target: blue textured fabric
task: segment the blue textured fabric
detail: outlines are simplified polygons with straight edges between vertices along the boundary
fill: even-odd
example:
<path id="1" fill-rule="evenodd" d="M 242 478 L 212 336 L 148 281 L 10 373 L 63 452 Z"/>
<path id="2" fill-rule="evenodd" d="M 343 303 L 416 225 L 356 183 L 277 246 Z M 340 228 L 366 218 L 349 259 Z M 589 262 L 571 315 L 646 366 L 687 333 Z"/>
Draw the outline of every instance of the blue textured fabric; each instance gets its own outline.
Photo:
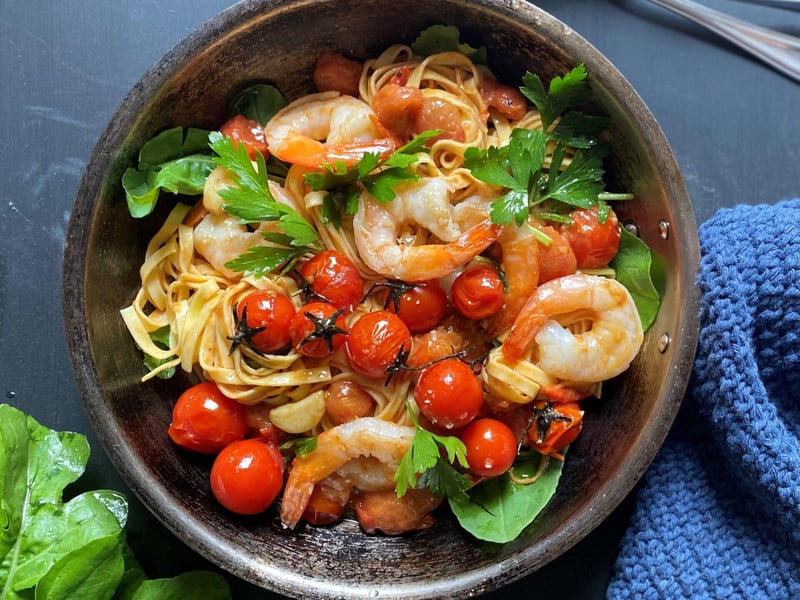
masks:
<path id="1" fill-rule="evenodd" d="M 800 599 L 800 198 L 771 205 L 743 206 L 722 210 L 700 227 L 701 261 L 698 283 L 702 297 L 698 351 L 688 392 L 669 437 L 638 487 L 632 519 L 624 536 L 607 593 L 609 599 L 703 598 L 720 599 Z"/>

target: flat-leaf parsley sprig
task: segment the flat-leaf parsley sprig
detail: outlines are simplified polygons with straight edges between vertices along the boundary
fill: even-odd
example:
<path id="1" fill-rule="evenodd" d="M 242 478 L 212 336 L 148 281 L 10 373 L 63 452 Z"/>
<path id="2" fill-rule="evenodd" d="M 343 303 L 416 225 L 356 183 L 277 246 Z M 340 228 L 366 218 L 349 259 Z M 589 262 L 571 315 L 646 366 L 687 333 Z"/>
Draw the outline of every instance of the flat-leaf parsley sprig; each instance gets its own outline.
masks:
<path id="1" fill-rule="evenodd" d="M 321 249 L 317 231 L 312 225 L 291 207 L 275 199 L 269 189 L 266 163 L 262 154 L 256 153 L 255 166 L 250 159 L 245 148 L 234 144 L 232 140 L 218 132 L 210 132 L 209 145 L 216 154 L 214 161 L 227 170 L 236 185 L 219 190 L 219 194 L 225 202 L 223 208 L 228 214 L 240 218 L 243 223 L 276 222 L 281 232 L 259 232 L 272 246 L 252 246 L 244 254 L 224 264 L 230 269 L 250 275 L 264 276 L 283 266 L 285 272 L 303 255 Z"/>
<path id="2" fill-rule="evenodd" d="M 494 223 L 524 225 L 535 206 L 540 218 L 556 221 L 568 221 L 566 214 L 572 207 L 587 208 L 598 205 L 601 211 L 601 221 L 609 209 L 601 197 L 605 187 L 603 161 L 609 150 L 598 142 L 598 134 L 608 125 L 607 117 L 588 115 L 573 109 L 590 98 L 591 89 L 586 79 L 586 71 L 584 65 L 579 65 L 562 77 L 553 78 L 547 90 L 538 75 L 526 73 L 520 90 L 537 107 L 542 120 L 543 130 L 513 129 L 507 146 L 485 149 L 469 148 L 465 153 L 465 165 L 477 179 L 508 190 L 492 204 L 491 218 Z M 570 159 L 562 169 L 568 155 Z"/>
<path id="3" fill-rule="evenodd" d="M 467 492 L 472 486 L 472 481 L 452 465 L 456 463 L 467 469 L 466 447 L 458 437 L 437 435 L 421 427 L 415 414 L 410 405 L 406 405 L 415 427 L 415 433 L 409 448 L 399 464 L 395 477 L 396 485 L 395 489 L 398 497 L 404 496 L 409 487 L 427 487 L 435 496 L 445 496 L 461 502 L 468 502 Z"/>
<path id="4" fill-rule="evenodd" d="M 322 216 L 325 223 L 340 228 L 342 214 L 349 215 L 355 214 L 358 207 L 358 199 L 363 189 L 381 203 L 391 202 L 396 196 L 395 186 L 405 182 L 418 181 L 419 177 L 409 170 L 410 166 L 419 160 L 415 154 L 427 150 L 425 144 L 428 140 L 441 134 L 441 130 L 425 130 L 396 150 L 382 161 L 378 153 L 366 153 L 357 164 L 349 168 L 341 161 L 332 165 L 324 164 L 324 171 L 305 174 L 304 179 L 313 191 L 327 191 L 323 204 Z"/>

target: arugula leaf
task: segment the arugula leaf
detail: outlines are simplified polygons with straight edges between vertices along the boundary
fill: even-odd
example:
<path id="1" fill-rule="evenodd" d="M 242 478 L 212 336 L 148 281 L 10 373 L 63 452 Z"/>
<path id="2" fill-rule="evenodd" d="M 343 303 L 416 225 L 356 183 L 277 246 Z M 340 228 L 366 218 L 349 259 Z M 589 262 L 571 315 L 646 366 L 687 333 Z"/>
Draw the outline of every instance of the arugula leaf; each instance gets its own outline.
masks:
<path id="1" fill-rule="evenodd" d="M 563 461 L 551 459 L 541 477 L 534 483 L 523 485 L 514 483 L 508 474 L 487 479 L 470 490 L 466 501 L 455 497 L 448 498 L 451 509 L 463 528 L 478 539 L 498 543 L 506 543 L 514 540 L 538 515 L 554 495 L 559 481 L 563 466 Z M 535 466 L 531 465 L 531 471 L 535 471 Z M 538 457 L 532 460 L 538 463 Z M 521 465 L 514 465 L 517 470 Z"/>
<path id="2" fill-rule="evenodd" d="M 233 270 L 259 276 L 267 275 L 282 265 L 287 269 L 304 254 L 315 251 L 319 246 L 319 237 L 313 226 L 290 206 L 275 200 L 270 191 L 265 160 L 259 152 L 256 156 L 256 165 L 251 161 L 244 146 L 236 144 L 216 131 L 209 134 L 209 145 L 217 155 L 214 160 L 228 171 L 236 185 L 219 191 L 225 203 L 223 207 L 225 211 L 247 223 L 274 221 L 285 236 L 263 231 L 262 236 L 277 246 L 254 246 L 237 258 L 224 265 Z"/>
<path id="3" fill-rule="evenodd" d="M 423 30 L 411 45 L 412 50 L 418 55 L 427 56 L 438 53 L 452 51 L 459 52 L 470 58 L 473 62 L 484 65 L 488 64 L 487 52 L 485 47 L 475 48 L 460 41 L 460 33 L 457 27 L 438 24 Z"/>
<path id="4" fill-rule="evenodd" d="M 470 480 L 452 466 L 456 462 L 467 469 L 466 448 L 459 438 L 452 436 L 440 436 L 422 428 L 410 406 L 407 406 L 415 427 L 415 433 L 409 448 L 401 460 L 395 475 L 397 497 L 402 497 L 410 487 L 422 486 L 429 488 L 434 495 L 466 499 L 466 491 L 471 485 Z M 446 461 L 442 456 L 443 451 L 446 455 Z"/>
<path id="5" fill-rule="evenodd" d="M 109 490 L 85 492 L 65 502 L 61 501 L 64 489 L 83 474 L 89 455 L 89 447 L 85 436 L 76 433 L 52 431 L 12 406 L 3 403 L 0 407 L 0 473 L 4 474 L 0 491 L 0 597 L 9 599 L 36 598 L 58 600 L 63 598 L 90 599 L 110 596 L 117 590 L 120 598 L 163 598 L 168 596 L 139 594 L 140 586 L 146 581 L 127 544 L 124 533 L 127 517 L 127 500 L 122 494 Z M 229 586 L 219 574 L 209 573 L 203 576 L 208 593 L 202 593 L 203 597 L 230 598 Z M 176 578 L 174 585 L 184 590 L 171 597 L 198 597 L 183 579 Z"/>
<path id="6" fill-rule="evenodd" d="M 228 112 L 230 116 L 240 114 L 252 120 L 264 125 L 280 110 L 288 104 L 287 100 L 277 88 L 269 84 L 263 83 L 256 83 L 246 87 L 234 94 L 229 102 Z"/>
<path id="7" fill-rule="evenodd" d="M 175 194 L 196 195 L 202 193 L 207 176 L 217 166 L 208 154 L 207 131 L 201 129 L 176 127 L 160 133 L 144 144 L 140 150 L 137 168 L 127 168 L 123 175 L 122 182 L 130 214 L 135 218 L 142 218 L 152 212 L 162 190 Z"/>
<path id="8" fill-rule="evenodd" d="M 654 321 L 660 306 L 660 296 L 653 279 L 658 280 L 660 265 L 657 258 L 643 241 L 623 227 L 621 231 L 621 235 L 619 251 L 609 266 L 615 270 L 617 280 L 629 290 L 641 319 L 643 329 L 647 331 Z"/>

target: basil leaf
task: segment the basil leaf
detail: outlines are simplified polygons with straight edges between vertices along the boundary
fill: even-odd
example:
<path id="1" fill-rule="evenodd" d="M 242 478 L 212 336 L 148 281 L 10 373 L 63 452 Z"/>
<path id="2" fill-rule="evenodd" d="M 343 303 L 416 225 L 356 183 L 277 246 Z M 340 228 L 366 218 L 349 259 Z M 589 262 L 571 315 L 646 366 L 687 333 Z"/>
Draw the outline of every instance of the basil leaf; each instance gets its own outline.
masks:
<path id="1" fill-rule="evenodd" d="M 202 193 L 207 178 L 217 165 L 209 155 L 192 155 L 165 162 L 156 169 L 152 169 L 144 171 L 128 168 L 123 175 L 122 183 L 131 216 L 135 218 L 141 218 L 151 213 L 162 189 L 174 194 L 197 195 Z"/>
<path id="2" fill-rule="evenodd" d="M 126 497 L 116 491 L 104 490 L 86 492 L 62 503 L 63 488 L 77 480 L 84 471 L 90 450 L 84 435 L 50 430 L 15 408 L 3 403 L 0 407 L 0 472 L 3 476 L 0 492 L 0 598 L 59 600 L 63 598 L 83 599 L 110 598 L 121 582 L 123 586 L 113 598 L 127 600 L 137 597 L 145 577 L 123 537 L 128 509 Z M 230 593 L 220 575 L 193 576 L 192 583 L 182 579 L 166 588 L 187 590 L 181 597 L 176 590 L 174 597 L 230 598 Z M 212 595 L 195 592 L 195 580 L 209 587 Z M 142 598 L 167 598 L 144 594 Z"/>
<path id="3" fill-rule="evenodd" d="M 176 127 L 161 132 L 146 142 L 139 151 L 138 170 L 143 171 L 156 169 L 163 163 L 194 154 L 208 152 L 208 130 L 195 128 L 188 128 L 184 131 L 183 127 Z"/>
<path id="4" fill-rule="evenodd" d="M 230 116 L 240 114 L 252 120 L 264 125 L 280 110 L 288 104 L 286 99 L 277 88 L 269 84 L 260 83 L 248 86 L 234 95 L 230 101 L 228 112 Z"/>
<path id="5" fill-rule="evenodd" d="M 36 587 L 36 600 L 60 600 L 67 598 L 74 600 L 94 600 L 98 598 L 111 598 L 124 573 L 124 558 L 117 534 L 94 540 L 61 558 L 39 582 Z"/>
<path id="6" fill-rule="evenodd" d="M 457 27 L 438 24 L 423 30 L 411 45 L 412 50 L 418 55 L 427 56 L 438 53 L 451 51 L 460 52 L 476 63 L 484 65 L 488 64 L 487 51 L 484 46 L 476 48 L 460 41 L 460 33 Z"/>
<path id="7" fill-rule="evenodd" d="M 507 474 L 486 480 L 469 491 L 469 502 L 462 502 L 452 497 L 448 498 L 451 509 L 463 528 L 478 539 L 499 543 L 506 543 L 516 539 L 523 530 L 533 521 L 554 495 L 563 467 L 563 461 L 550 459 L 547 467 L 541 476 L 535 483 L 524 485 L 514 483 Z"/>
<path id="8" fill-rule="evenodd" d="M 644 242 L 626 229 L 622 227 L 621 234 L 620 247 L 616 256 L 609 265 L 615 270 L 617 280 L 628 289 L 634 301 L 641 319 L 642 326 L 645 331 L 651 326 L 658 312 L 660 304 L 660 296 L 653 279 L 659 280 L 659 272 L 660 262 L 654 259 L 654 255 Z"/>
<path id="9" fill-rule="evenodd" d="M 184 600 L 188 598 L 202 598 L 206 600 L 228 600 L 232 596 L 228 585 L 224 578 L 219 574 L 203 571 L 192 571 L 179 575 L 172 579 L 159 579 L 143 581 L 133 595 L 133 600 Z"/>

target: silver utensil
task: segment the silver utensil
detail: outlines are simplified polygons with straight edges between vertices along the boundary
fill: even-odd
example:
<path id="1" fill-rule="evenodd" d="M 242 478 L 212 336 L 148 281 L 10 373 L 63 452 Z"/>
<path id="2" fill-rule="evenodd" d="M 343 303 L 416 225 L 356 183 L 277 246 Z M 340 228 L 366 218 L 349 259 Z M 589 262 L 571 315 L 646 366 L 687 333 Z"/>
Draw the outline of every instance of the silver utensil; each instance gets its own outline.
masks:
<path id="1" fill-rule="evenodd" d="M 688 0 L 648 0 L 651 2 L 681 15 L 714 32 L 757 57 L 775 69 L 800 83 L 800 38 L 755 25 L 730 16 Z M 782 4 L 789 4 L 789 0 L 785 0 Z"/>
<path id="2" fill-rule="evenodd" d="M 800 11 L 800 0 L 739 0 L 739 1 L 752 4 L 757 4 L 774 7 Z"/>

